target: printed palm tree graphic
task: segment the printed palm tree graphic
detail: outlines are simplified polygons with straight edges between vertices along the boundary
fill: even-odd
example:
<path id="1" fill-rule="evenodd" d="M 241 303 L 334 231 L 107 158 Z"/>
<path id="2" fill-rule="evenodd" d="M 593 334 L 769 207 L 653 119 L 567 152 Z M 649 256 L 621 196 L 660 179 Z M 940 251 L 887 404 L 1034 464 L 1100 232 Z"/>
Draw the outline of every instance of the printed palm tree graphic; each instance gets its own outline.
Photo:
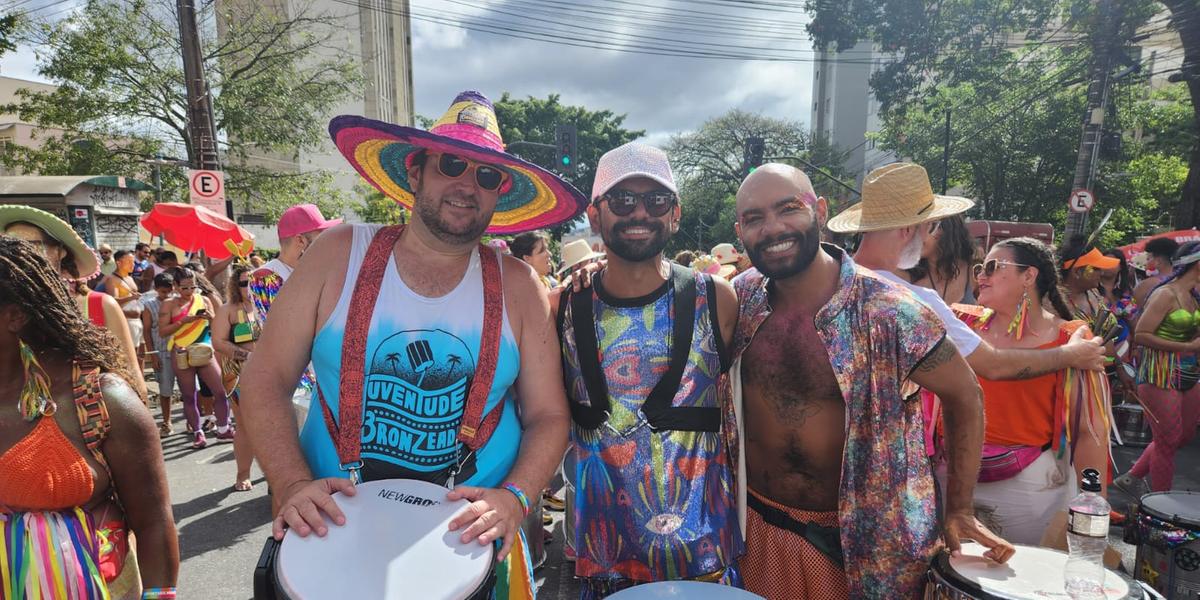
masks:
<path id="1" fill-rule="evenodd" d="M 385 361 L 390 363 L 392 367 L 394 376 L 399 377 L 398 368 L 398 363 L 400 358 L 398 353 L 390 353 L 385 357 Z"/>
<path id="2" fill-rule="evenodd" d="M 448 370 L 450 373 L 454 373 L 454 368 L 461 364 L 462 360 L 459 356 L 452 354 L 447 356 Z"/>
<path id="3" fill-rule="evenodd" d="M 431 347 L 428 341 L 424 340 L 418 340 L 408 344 L 406 348 L 408 361 L 412 369 L 419 374 L 418 380 L 414 385 L 419 388 L 427 371 L 433 364 L 433 356 Z"/>

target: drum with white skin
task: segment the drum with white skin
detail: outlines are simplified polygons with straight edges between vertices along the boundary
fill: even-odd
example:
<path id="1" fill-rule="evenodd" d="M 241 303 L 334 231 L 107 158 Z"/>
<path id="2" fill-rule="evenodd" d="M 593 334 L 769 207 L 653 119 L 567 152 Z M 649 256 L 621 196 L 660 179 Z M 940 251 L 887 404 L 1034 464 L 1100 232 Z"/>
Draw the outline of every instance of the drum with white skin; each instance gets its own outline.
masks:
<path id="1" fill-rule="evenodd" d="M 448 501 L 446 488 L 427 482 L 411 480 L 379 480 L 359 484 L 353 497 L 335 493 L 334 499 L 347 518 L 344 526 L 329 523 L 328 535 L 301 537 L 290 532 L 284 537 L 276 565 L 279 596 L 293 600 L 360 599 L 395 600 L 417 598 L 432 600 L 485 600 L 491 592 L 495 563 L 493 545 L 481 545 L 475 540 L 460 542 L 462 531 L 450 532 L 448 523 L 469 504 L 466 500 Z"/>
<path id="2" fill-rule="evenodd" d="M 613 600 L 764 600 L 760 596 L 744 590 L 720 584 L 692 581 L 665 581 L 644 584 L 625 589 L 609 596 Z"/>
<path id="3" fill-rule="evenodd" d="M 948 553 L 942 553 L 933 561 L 924 600 L 1024 600 L 1069 599 L 1065 589 L 1064 569 L 1067 561 L 1067 553 L 1045 548 L 1017 545 L 1015 555 L 1002 565 L 984 557 L 986 549 L 975 542 L 963 543 L 960 557 L 950 557 Z M 1107 569 L 1104 584 L 1106 600 L 1140 600 L 1147 598 L 1141 586 L 1113 571 Z"/>

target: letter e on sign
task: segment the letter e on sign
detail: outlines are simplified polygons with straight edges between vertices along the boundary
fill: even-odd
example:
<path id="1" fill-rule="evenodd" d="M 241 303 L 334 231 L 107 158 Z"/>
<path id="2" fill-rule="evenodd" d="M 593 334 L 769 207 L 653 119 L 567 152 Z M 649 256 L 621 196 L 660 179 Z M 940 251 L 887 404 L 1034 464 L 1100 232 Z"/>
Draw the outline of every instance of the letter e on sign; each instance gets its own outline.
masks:
<path id="1" fill-rule="evenodd" d="M 208 170 L 188 170 L 190 199 L 192 204 L 204 206 L 220 215 L 225 215 L 225 196 L 223 172 Z"/>
<path id="2" fill-rule="evenodd" d="M 1078 213 L 1084 213 L 1088 212 L 1093 208 L 1095 199 L 1093 194 L 1090 190 L 1084 189 L 1076 189 L 1071 194 L 1069 198 L 1069 207 L 1070 211 Z"/>

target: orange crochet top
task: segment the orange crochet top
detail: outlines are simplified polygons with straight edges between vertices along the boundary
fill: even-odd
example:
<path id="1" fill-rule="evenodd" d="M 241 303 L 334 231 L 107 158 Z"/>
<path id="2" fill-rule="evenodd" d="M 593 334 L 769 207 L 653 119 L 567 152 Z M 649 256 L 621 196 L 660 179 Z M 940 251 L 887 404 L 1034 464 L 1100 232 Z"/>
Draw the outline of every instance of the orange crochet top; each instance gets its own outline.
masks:
<path id="1" fill-rule="evenodd" d="M 33 430 L 0 456 L 0 507 L 16 510 L 58 510 L 85 505 L 94 493 L 94 476 L 88 463 L 61 431 L 53 417 L 40 417 Z"/>

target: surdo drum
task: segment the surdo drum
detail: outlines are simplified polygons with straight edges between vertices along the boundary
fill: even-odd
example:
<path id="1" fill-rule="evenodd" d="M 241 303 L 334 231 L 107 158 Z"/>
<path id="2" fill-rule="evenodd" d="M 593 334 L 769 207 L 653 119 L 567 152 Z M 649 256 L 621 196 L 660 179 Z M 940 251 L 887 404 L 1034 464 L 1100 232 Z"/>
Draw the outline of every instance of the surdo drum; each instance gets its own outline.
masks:
<path id="1" fill-rule="evenodd" d="M 764 600 L 760 596 L 744 590 L 720 584 L 691 581 L 665 581 L 639 585 L 620 591 L 609 596 L 613 600 Z"/>
<path id="2" fill-rule="evenodd" d="M 982 556 L 987 549 L 975 542 L 962 543 L 962 555 L 954 559 L 947 553 L 941 554 L 933 561 L 924 600 L 1043 600 L 1047 598 L 1068 598 L 1064 588 L 1065 581 L 1063 574 L 1067 559 L 1066 553 L 1045 548 L 1017 545 L 1015 554 L 1006 564 L 999 564 Z M 1141 587 L 1116 572 L 1107 569 L 1104 585 L 1107 600 L 1141 600 L 1145 598 Z"/>
<path id="3" fill-rule="evenodd" d="M 453 517 L 469 504 L 466 500 L 448 501 L 446 487 L 422 481 L 393 479 L 359 483 L 354 497 L 335 494 L 334 499 L 347 518 L 344 527 L 329 523 L 328 534 L 322 538 L 312 534 L 303 538 L 289 532 L 283 540 L 276 565 L 277 594 L 291 600 L 372 599 L 484 600 L 489 597 L 494 577 L 494 547 L 481 545 L 476 541 L 460 542 L 462 531 L 450 532 L 448 526 Z"/>

